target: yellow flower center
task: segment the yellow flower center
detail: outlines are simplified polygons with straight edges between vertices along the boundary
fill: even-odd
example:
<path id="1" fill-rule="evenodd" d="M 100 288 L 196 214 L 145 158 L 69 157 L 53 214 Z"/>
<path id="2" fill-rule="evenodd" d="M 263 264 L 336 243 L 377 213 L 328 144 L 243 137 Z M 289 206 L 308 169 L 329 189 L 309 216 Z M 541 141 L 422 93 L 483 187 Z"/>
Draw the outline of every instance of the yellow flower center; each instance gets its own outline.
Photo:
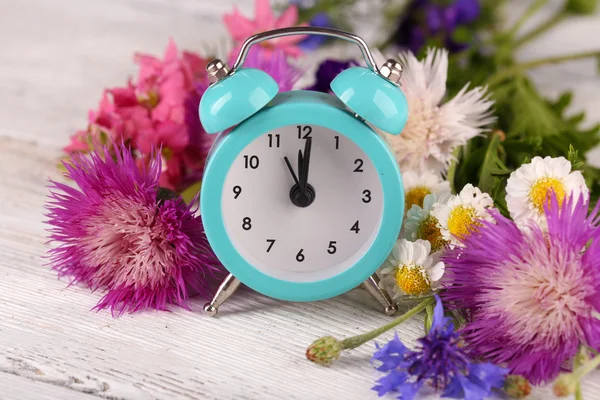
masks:
<path id="1" fill-rule="evenodd" d="M 402 265 L 396 268 L 395 279 L 397 285 L 406 294 L 415 296 L 428 293 L 431 289 L 430 281 L 422 267 L 415 265 Z"/>
<path id="2" fill-rule="evenodd" d="M 476 211 L 474 207 L 461 205 L 454 208 L 451 212 L 448 221 L 448 229 L 451 234 L 460 239 L 464 239 L 476 229 L 476 226 L 481 226 L 481 223 L 476 221 Z"/>
<path id="3" fill-rule="evenodd" d="M 153 109 L 154 108 L 158 105 L 160 101 L 160 97 L 158 91 L 156 90 L 149 90 L 148 92 L 139 94 L 137 95 L 137 99 L 139 103 L 149 109 Z"/>
<path id="4" fill-rule="evenodd" d="M 431 251 L 434 252 L 439 250 L 446 245 L 447 241 L 443 239 L 442 235 L 438 226 L 438 219 L 431 215 L 428 215 L 421 223 L 418 228 L 417 234 L 418 238 L 429 241 L 431 245 Z"/>
<path id="5" fill-rule="evenodd" d="M 550 203 L 551 196 L 550 195 L 553 190 L 556 195 L 559 205 L 562 205 L 565 195 L 565 189 L 563 184 L 558 178 L 546 177 L 536 181 L 529 192 L 529 198 L 538 212 L 543 214 L 544 210 L 544 205 Z"/>
<path id="6" fill-rule="evenodd" d="M 415 204 L 423 208 L 423 203 L 425 196 L 432 192 L 426 187 L 422 186 L 418 186 L 413 188 L 406 193 L 405 200 L 405 206 L 407 211 Z"/>

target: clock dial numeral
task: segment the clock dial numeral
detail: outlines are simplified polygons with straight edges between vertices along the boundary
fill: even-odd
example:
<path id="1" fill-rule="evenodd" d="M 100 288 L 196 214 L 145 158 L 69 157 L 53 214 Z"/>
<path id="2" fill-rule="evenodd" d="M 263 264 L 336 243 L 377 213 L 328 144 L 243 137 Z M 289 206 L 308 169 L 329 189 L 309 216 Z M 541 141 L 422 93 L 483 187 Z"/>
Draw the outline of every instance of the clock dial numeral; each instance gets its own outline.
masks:
<path id="1" fill-rule="evenodd" d="M 251 229 L 252 227 L 251 222 L 251 218 L 247 217 L 244 217 L 242 223 L 242 228 L 247 231 Z"/>
<path id="2" fill-rule="evenodd" d="M 276 240 L 274 239 L 266 239 L 266 242 L 269 243 L 267 248 L 266 252 L 269 253 L 273 246 Z"/>
<path id="3" fill-rule="evenodd" d="M 305 259 L 305 257 L 303 253 L 303 249 L 300 249 L 296 256 L 296 260 L 299 262 L 303 262 Z"/>
<path id="4" fill-rule="evenodd" d="M 354 170 L 354 172 L 364 172 L 364 170 L 362 168 L 364 163 L 362 159 L 357 159 L 354 161 L 354 165 L 356 165 L 356 167 Z"/>
<path id="5" fill-rule="evenodd" d="M 233 187 L 234 199 L 237 199 L 240 195 L 242 193 L 242 189 L 241 186 L 237 185 Z"/>
<path id="6" fill-rule="evenodd" d="M 302 126 L 298 125 L 297 127 L 298 133 L 298 139 L 307 139 L 310 135 L 312 132 L 312 127 L 307 125 L 306 126 Z"/>
<path id="7" fill-rule="evenodd" d="M 327 251 L 330 254 L 335 254 L 337 250 L 336 244 L 338 243 L 335 241 L 330 241 L 329 244 Z"/>
<path id="8" fill-rule="evenodd" d="M 357 220 L 352 226 L 350 229 L 350 231 L 354 231 L 357 235 L 358 234 L 360 230 L 359 225 L 359 221 Z"/>
<path id="9" fill-rule="evenodd" d="M 268 134 L 268 144 L 269 148 L 272 148 L 274 146 L 277 148 L 281 147 L 280 146 L 280 134 Z"/>
<path id="10" fill-rule="evenodd" d="M 259 165 L 259 160 L 258 156 L 254 155 L 250 156 L 248 155 L 244 155 L 244 165 L 246 169 L 250 168 L 253 169 L 257 169 Z"/>
<path id="11" fill-rule="evenodd" d="M 335 140 L 335 149 L 338 150 L 339 148 L 339 136 L 336 135 L 334 138 Z"/>
<path id="12" fill-rule="evenodd" d="M 362 199 L 363 203 L 370 203 L 372 199 L 371 195 L 371 191 L 367 189 L 364 189 L 362 193 L 364 197 Z"/>

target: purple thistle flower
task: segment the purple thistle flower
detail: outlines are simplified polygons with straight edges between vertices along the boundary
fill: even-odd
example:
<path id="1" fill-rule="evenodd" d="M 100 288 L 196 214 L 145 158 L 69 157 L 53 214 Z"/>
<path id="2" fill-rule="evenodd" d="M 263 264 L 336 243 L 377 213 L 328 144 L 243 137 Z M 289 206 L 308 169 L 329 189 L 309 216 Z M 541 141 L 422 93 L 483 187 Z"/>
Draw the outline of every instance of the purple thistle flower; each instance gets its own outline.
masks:
<path id="1" fill-rule="evenodd" d="M 153 152 L 147 164 L 139 165 L 126 146 L 115 146 L 112 152 L 106 146 L 88 155 L 74 153 L 70 162 L 64 163 L 68 177 L 77 184 L 78 188 L 51 181 L 51 191 L 46 206 L 51 241 L 59 245 L 49 251 L 50 265 L 61 276 L 70 276 L 73 283 L 81 282 L 93 289 L 107 291 L 95 309 L 111 308 L 112 315 L 152 308 L 164 310 L 169 303 L 185 307 L 191 288 L 207 298 L 210 292 L 209 282 L 219 271 L 219 263 L 208 245 L 200 217 L 194 215 L 195 210 L 177 197 L 160 200 L 158 183 L 161 172 L 161 162 L 157 152 Z"/>
<path id="2" fill-rule="evenodd" d="M 399 399 L 406 400 L 413 399 L 425 382 L 430 383 L 437 390 L 443 390 L 442 397 L 461 398 L 472 400 L 483 399 L 490 396 L 492 388 L 501 388 L 508 370 L 501 368 L 489 363 L 473 363 L 461 345 L 459 333 L 455 332 L 453 324 L 450 318 L 444 317 L 442 303 L 437 295 L 432 325 L 428 334 L 418 340 L 419 344 L 417 350 L 413 351 L 408 350 L 397 336 L 384 346 L 379 348 L 372 358 L 382 364 L 376 369 L 389 373 L 379 380 L 374 388 L 380 397 L 391 392 L 399 392 Z"/>
<path id="3" fill-rule="evenodd" d="M 462 332 L 469 352 L 475 356 L 486 358 L 493 362 L 507 364 L 513 374 L 522 375 L 535 384 L 551 381 L 559 373 L 563 362 L 575 356 L 581 342 L 595 349 L 600 348 L 600 321 L 594 315 L 600 308 L 600 238 L 598 204 L 588 217 L 588 208 L 583 198 L 567 198 L 560 207 L 554 195 L 546 209 L 549 232 L 545 233 L 535 224 L 525 231 L 521 231 L 514 222 L 494 212 L 495 222 L 483 222 L 477 233 L 465 239 L 463 248 L 451 250 L 445 255 L 447 287 L 443 297 L 452 308 L 463 309 L 468 322 Z"/>
<path id="4" fill-rule="evenodd" d="M 341 60 L 327 59 L 320 64 L 315 75 L 315 81 L 313 85 L 305 89 L 308 90 L 317 91 L 327 93 L 331 92 L 330 85 L 333 79 L 342 71 L 352 66 L 358 65 L 358 62 L 354 60 Z"/>

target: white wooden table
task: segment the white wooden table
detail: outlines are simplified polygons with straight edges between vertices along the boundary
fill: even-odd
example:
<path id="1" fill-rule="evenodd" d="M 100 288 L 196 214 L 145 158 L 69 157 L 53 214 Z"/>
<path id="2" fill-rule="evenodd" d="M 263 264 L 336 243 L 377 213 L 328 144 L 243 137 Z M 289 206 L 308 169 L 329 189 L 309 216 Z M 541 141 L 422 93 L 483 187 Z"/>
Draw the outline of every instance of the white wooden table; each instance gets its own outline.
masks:
<path id="1" fill-rule="evenodd" d="M 202 300 L 192 300 L 192 311 L 148 312 L 113 319 L 108 311 L 89 312 L 102 295 L 81 287 L 69 287 L 44 265 L 45 241 L 43 208 L 48 176 L 58 177 L 54 166 L 70 133 L 85 125 L 87 109 L 95 107 L 103 87 L 124 84 L 126 77 L 136 71 L 131 59 L 134 50 L 161 54 L 170 35 L 184 48 L 197 49 L 226 37 L 220 15 L 232 7 L 233 0 L 56 0 L 0 1 L 0 399 L 91 399 L 97 397 L 115 399 L 363 399 L 377 398 L 370 388 L 379 375 L 368 362 L 374 347 L 370 344 L 344 355 L 338 363 L 329 368 L 318 367 L 304 359 L 305 348 L 313 339 L 328 334 L 341 338 L 363 332 L 388 321 L 370 298 L 358 290 L 331 300 L 298 305 L 269 299 L 248 291 L 242 291 L 222 307 L 220 318 L 212 319 L 202 314 Z M 549 96 L 569 87 L 576 89 L 575 109 L 585 108 L 589 113 L 590 123 L 600 121 L 600 85 L 591 62 L 578 62 L 540 69 L 534 73 L 535 80 Z M 600 16 L 572 20 L 521 51 L 522 59 L 600 47 Z M 410 343 L 422 333 L 421 322 L 414 320 L 398 329 L 401 337 Z M 585 399 L 600 398 L 600 373 L 589 378 L 584 388 Z M 533 398 L 545 399 L 551 396 L 548 389 L 537 389 Z M 239 3 L 241 11 L 251 12 L 250 0 Z M 513 1 L 513 13 L 524 8 L 525 3 Z"/>

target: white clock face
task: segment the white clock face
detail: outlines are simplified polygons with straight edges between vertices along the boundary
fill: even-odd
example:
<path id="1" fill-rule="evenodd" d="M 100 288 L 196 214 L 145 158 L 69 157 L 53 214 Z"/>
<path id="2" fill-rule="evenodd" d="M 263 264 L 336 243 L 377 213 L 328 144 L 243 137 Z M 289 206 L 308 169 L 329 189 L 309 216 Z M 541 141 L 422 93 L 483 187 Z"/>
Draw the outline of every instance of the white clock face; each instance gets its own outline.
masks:
<path id="1" fill-rule="evenodd" d="M 378 173 L 370 159 L 355 143 L 339 132 L 315 125 L 294 125 L 279 128 L 258 137 L 239 154 L 227 174 L 222 195 L 222 212 L 228 236 L 239 253 L 254 267 L 266 274 L 279 279 L 296 282 L 310 282 L 326 279 L 339 274 L 354 265 L 367 251 L 376 237 L 381 223 L 383 204 L 382 188 Z M 298 181 L 298 186 L 286 162 L 287 158 Z M 303 180 L 303 171 L 308 163 L 308 178 Z M 299 167 L 299 150 L 303 155 L 303 166 Z M 311 149 L 306 148 L 309 140 Z"/>

